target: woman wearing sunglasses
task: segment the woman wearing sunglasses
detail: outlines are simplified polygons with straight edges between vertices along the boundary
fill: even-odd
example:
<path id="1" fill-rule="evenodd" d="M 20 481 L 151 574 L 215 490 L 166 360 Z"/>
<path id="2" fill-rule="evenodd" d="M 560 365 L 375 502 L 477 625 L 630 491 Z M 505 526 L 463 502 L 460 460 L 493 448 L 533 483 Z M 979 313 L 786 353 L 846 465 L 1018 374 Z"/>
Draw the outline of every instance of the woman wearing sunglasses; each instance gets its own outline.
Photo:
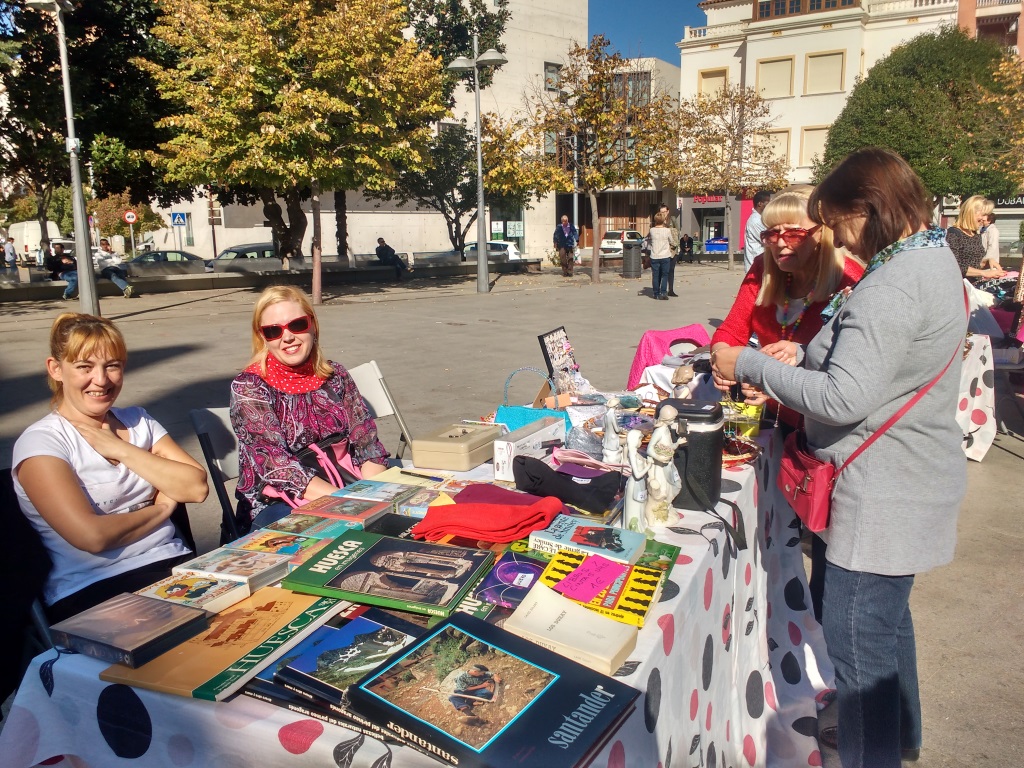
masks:
<path id="1" fill-rule="evenodd" d="M 265 526 L 290 513 L 291 507 L 285 502 L 271 500 L 280 493 L 294 500 L 313 500 L 338 490 L 301 462 L 297 455 L 312 444 L 330 439 L 333 444 L 346 441 L 353 466 L 366 478 L 382 472 L 389 456 L 378 438 L 375 424 L 352 378 L 341 364 L 326 359 L 318 343 L 319 330 L 317 320 L 306 294 L 294 286 L 273 286 L 263 291 L 254 308 L 252 323 L 253 358 L 249 366 L 232 381 L 229 412 L 239 445 L 239 480 L 235 491 L 240 500 L 236 514 L 242 530 Z"/>
<path id="2" fill-rule="evenodd" d="M 795 345 L 809 342 L 823 325 L 820 315 L 831 295 L 855 284 L 864 270 L 853 258 L 846 258 L 833 247 L 831 230 L 810 220 L 807 207 L 810 187 L 778 194 L 765 207 L 762 216 L 766 229 L 760 234 L 765 253 L 756 258 L 744 279 L 728 316 L 712 337 L 712 351 L 746 345 L 753 335 L 766 351 L 788 362 L 795 363 Z M 799 417 L 774 403 L 768 407 L 783 422 L 796 426 Z M 754 387 L 745 384 L 746 403 L 763 404 L 769 398 Z M 719 389 L 726 392 L 736 383 L 714 375 L 714 382 Z"/>
<path id="3" fill-rule="evenodd" d="M 836 676 L 838 729 L 824 729 L 819 737 L 823 743 L 837 743 L 843 768 L 899 768 L 902 759 L 916 759 L 922 738 L 914 630 L 908 599 L 916 574 L 949 562 L 954 554 L 958 511 L 966 486 L 966 459 L 961 448 L 962 434 L 954 418 L 960 383 L 960 361 L 967 324 L 963 281 L 942 230 L 931 228 L 931 198 L 908 163 L 891 151 L 871 147 L 851 154 L 834 168 L 812 195 L 810 209 L 816 222 L 831 226 L 839 243 L 869 263 L 864 276 L 848 296 L 838 295 L 825 310 L 825 326 L 805 348 L 802 367 L 791 367 L 753 350 L 736 347 L 718 351 L 713 362 L 721 377 L 751 383 L 804 415 L 807 447 L 818 459 L 838 466 L 927 386 L 923 395 L 842 471 L 834 488 L 827 538 L 822 627 Z"/>

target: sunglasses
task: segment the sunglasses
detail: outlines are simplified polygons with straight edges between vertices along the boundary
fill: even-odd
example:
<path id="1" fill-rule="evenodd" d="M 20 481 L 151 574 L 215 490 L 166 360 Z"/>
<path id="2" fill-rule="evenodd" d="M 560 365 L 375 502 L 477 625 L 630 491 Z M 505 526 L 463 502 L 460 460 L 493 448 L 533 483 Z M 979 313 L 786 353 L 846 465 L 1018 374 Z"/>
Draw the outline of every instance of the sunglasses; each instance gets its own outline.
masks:
<path id="1" fill-rule="evenodd" d="M 809 229 L 797 228 L 792 228 L 784 230 L 774 229 L 768 229 L 763 231 L 760 236 L 762 244 L 774 243 L 780 240 L 786 245 L 790 247 L 794 247 L 800 244 L 808 237 L 821 228 L 820 224 Z"/>
<path id="2" fill-rule="evenodd" d="M 268 325 L 259 327 L 261 334 L 266 341 L 271 341 L 276 340 L 282 337 L 286 329 L 293 334 L 299 334 L 308 332 L 310 328 L 312 319 L 310 316 L 306 315 L 295 319 L 284 325 Z"/>

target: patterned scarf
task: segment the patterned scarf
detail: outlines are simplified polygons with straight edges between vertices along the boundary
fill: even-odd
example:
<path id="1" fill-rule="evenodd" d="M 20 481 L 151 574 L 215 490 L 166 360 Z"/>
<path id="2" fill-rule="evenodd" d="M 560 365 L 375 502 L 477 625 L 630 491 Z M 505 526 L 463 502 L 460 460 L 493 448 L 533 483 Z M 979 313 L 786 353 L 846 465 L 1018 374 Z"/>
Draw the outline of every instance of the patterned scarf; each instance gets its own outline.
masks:
<path id="1" fill-rule="evenodd" d="M 268 352 L 266 360 L 268 372 L 264 375 L 258 362 L 249 366 L 245 371 L 257 375 L 273 388 L 288 394 L 305 394 L 319 389 L 325 380 L 315 374 L 314 363 L 312 355 L 303 363 L 297 366 L 289 366 L 284 364 Z"/>
<path id="2" fill-rule="evenodd" d="M 936 248 L 947 247 L 945 231 L 934 226 L 900 240 L 888 246 L 873 256 L 858 283 L 853 286 L 853 290 L 872 272 L 886 263 L 894 256 L 904 251 L 928 248 Z M 827 306 L 821 312 L 822 319 L 827 322 L 835 315 L 844 304 L 849 294 L 841 291 L 833 296 Z"/>

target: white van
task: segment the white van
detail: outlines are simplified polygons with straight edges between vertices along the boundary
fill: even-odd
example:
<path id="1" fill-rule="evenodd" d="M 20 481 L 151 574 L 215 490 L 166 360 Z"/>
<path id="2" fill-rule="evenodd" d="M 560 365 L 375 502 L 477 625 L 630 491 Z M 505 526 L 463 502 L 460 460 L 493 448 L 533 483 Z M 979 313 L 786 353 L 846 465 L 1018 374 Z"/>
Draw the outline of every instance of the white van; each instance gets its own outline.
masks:
<path id="1" fill-rule="evenodd" d="M 8 236 L 14 238 L 16 250 L 20 260 L 27 260 L 34 264 L 39 245 L 42 239 L 39 221 L 25 221 L 11 224 L 8 229 Z M 47 239 L 52 241 L 61 237 L 59 229 L 56 223 L 52 221 L 47 221 Z"/>

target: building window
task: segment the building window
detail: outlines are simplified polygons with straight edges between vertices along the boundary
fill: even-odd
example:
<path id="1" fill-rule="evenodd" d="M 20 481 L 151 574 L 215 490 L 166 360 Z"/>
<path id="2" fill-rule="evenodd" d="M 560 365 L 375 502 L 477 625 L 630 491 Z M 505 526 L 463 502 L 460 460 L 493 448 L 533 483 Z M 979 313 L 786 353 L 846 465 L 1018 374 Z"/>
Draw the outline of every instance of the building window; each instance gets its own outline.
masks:
<path id="1" fill-rule="evenodd" d="M 544 155 L 557 155 L 557 136 L 555 131 L 548 131 L 544 133 Z"/>
<path id="2" fill-rule="evenodd" d="M 771 12 L 771 4 L 769 0 L 765 1 L 761 2 L 760 1 L 758 7 L 759 11 L 759 18 L 763 19 L 766 18 L 770 18 Z"/>
<path id="3" fill-rule="evenodd" d="M 808 7 L 809 11 L 820 11 L 822 8 L 822 0 L 809 0 L 809 4 Z"/>
<path id="4" fill-rule="evenodd" d="M 774 15 L 777 17 L 786 15 L 786 0 L 774 0 Z"/>
<path id="5" fill-rule="evenodd" d="M 824 5 L 825 9 L 833 9 L 838 7 L 838 0 L 824 0 Z"/>
<path id="6" fill-rule="evenodd" d="M 800 13 L 801 9 L 801 0 L 789 0 L 789 15 L 796 15 Z"/>
<path id="7" fill-rule="evenodd" d="M 727 70 L 723 69 L 711 70 L 701 71 L 698 76 L 698 94 L 706 96 L 713 97 L 725 87 L 727 83 Z"/>
<path id="8" fill-rule="evenodd" d="M 439 137 L 442 133 L 451 131 L 462 127 L 462 123 L 447 121 L 440 121 L 437 126 L 438 133 Z"/>
<path id="9" fill-rule="evenodd" d="M 209 224 L 211 226 L 223 226 L 223 210 L 221 205 L 215 195 L 211 194 L 208 200 Z"/>
<path id="10" fill-rule="evenodd" d="M 186 223 L 184 236 L 185 240 L 185 246 L 191 247 L 195 245 L 193 223 L 193 217 L 191 212 L 186 212 Z"/>
<path id="11" fill-rule="evenodd" d="M 649 103 L 651 95 L 651 74 L 648 70 L 641 72 L 616 73 L 613 77 L 615 96 L 625 101 L 627 107 L 640 107 Z"/>
<path id="12" fill-rule="evenodd" d="M 793 71 L 794 61 L 792 57 L 781 59 L 763 60 L 758 62 L 757 75 L 758 91 L 762 97 L 768 99 L 793 96 Z"/>
<path id="13" fill-rule="evenodd" d="M 810 127 L 802 129 L 800 161 L 801 166 L 811 166 L 816 156 L 820 159 L 824 156 L 828 127 L 824 126 L 818 127 Z"/>
<path id="14" fill-rule="evenodd" d="M 854 5 L 854 0 L 840 0 L 840 6 L 845 7 L 849 7 Z"/>
<path id="15" fill-rule="evenodd" d="M 808 54 L 806 58 L 805 88 L 804 92 L 808 94 L 840 92 L 844 90 L 845 60 L 845 51 L 823 53 Z"/>
<path id="16" fill-rule="evenodd" d="M 789 130 L 779 130 L 777 131 L 769 131 L 763 135 L 763 141 L 771 150 L 773 157 L 783 160 L 788 164 L 790 155 L 790 134 Z"/>
<path id="17" fill-rule="evenodd" d="M 558 64 L 545 62 L 544 69 L 545 89 L 549 91 L 558 91 L 560 88 L 560 73 L 561 65 Z"/>

